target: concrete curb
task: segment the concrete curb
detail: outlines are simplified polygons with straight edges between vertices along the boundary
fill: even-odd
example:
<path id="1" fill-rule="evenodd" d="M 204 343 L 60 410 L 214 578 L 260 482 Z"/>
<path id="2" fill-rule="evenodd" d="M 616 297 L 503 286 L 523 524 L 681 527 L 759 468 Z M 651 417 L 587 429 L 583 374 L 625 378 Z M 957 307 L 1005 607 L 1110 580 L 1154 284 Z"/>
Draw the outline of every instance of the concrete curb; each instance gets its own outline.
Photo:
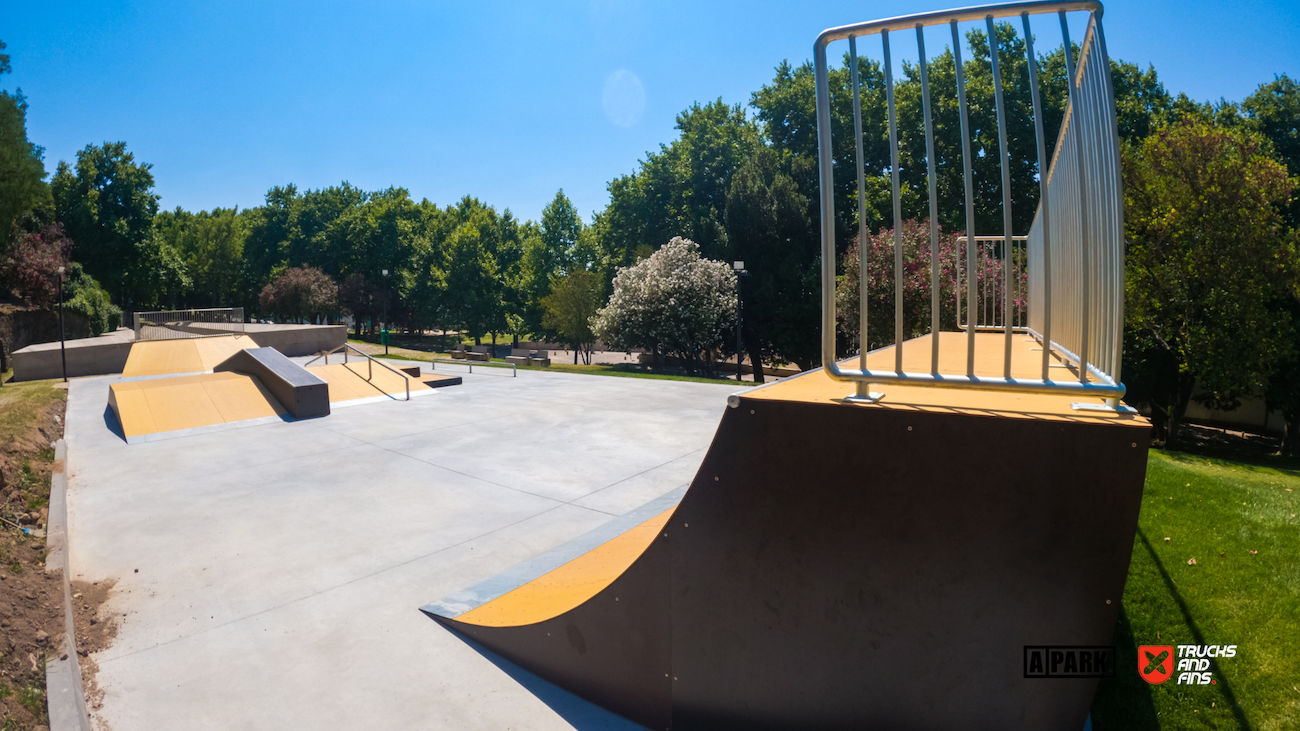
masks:
<path id="1" fill-rule="evenodd" d="M 59 440 L 55 446 L 56 471 L 52 477 L 47 534 L 47 550 L 46 569 L 58 568 L 63 572 L 63 600 L 65 619 L 65 638 L 63 652 L 66 659 L 52 659 L 47 662 L 47 696 L 51 731 L 91 731 L 75 637 L 75 630 L 70 581 L 70 563 L 67 528 L 67 440 Z"/>

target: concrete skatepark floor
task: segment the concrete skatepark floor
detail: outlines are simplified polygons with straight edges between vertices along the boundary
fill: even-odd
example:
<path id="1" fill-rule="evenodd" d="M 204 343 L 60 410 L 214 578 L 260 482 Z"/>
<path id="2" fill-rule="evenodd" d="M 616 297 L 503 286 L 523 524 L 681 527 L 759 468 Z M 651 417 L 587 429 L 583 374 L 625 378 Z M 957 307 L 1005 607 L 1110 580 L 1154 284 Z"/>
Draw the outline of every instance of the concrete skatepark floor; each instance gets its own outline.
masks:
<path id="1" fill-rule="evenodd" d="M 94 656 L 104 705 L 94 713 L 98 726 L 117 729 L 341 728 L 570 729 L 639 728 L 463 642 L 418 612 L 420 606 L 486 579 L 573 539 L 688 483 L 699 466 L 734 386 L 537 372 L 478 369 L 460 385 L 411 402 L 372 403 L 341 409 L 322 419 L 256 425 L 127 446 L 105 412 L 111 376 L 73 381 L 67 413 L 70 557 L 74 581 L 118 581 L 104 609 L 123 618 L 115 643 Z"/>

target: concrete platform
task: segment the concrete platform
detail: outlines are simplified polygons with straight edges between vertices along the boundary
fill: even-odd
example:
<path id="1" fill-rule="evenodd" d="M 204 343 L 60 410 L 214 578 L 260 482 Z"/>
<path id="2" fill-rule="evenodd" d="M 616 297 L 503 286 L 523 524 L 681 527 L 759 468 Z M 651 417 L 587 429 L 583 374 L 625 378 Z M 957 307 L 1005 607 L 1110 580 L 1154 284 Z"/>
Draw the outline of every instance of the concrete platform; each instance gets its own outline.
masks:
<path id="1" fill-rule="evenodd" d="M 117 729 L 343 728 L 498 729 L 630 729 L 632 724 L 474 649 L 418 612 L 422 603 L 483 581 L 568 542 L 690 482 L 702 460 L 734 386 L 524 371 L 477 369 L 457 388 L 441 388 L 410 402 L 385 400 L 336 411 L 327 419 L 275 423 L 128 446 L 113 432 L 105 406 L 114 376 L 73 380 L 68 406 L 70 562 L 74 579 L 119 581 L 106 608 L 124 622 L 114 645 L 94 656 L 105 698 L 95 717 Z"/>

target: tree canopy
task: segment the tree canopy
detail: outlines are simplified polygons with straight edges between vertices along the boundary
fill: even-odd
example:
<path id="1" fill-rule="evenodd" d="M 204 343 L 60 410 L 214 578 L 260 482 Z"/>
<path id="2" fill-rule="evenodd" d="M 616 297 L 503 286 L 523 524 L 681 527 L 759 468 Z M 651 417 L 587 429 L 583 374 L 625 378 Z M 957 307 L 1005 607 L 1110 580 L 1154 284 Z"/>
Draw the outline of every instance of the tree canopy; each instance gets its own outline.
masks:
<path id="1" fill-rule="evenodd" d="M 1192 397 L 1213 408 L 1231 410 L 1244 397 L 1261 392 L 1270 369 L 1284 353 L 1291 323 L 1279 316 L 1278 306 L 1294 285 L 1295 237 L 1286 235 L 1279 210 L 1296 186 L 1283 165 L 1265 155 L 1268 144 L 1258 133 L 1239 128 L 1224 128 L 1192 117 L 1158 130 L 1140 145 L 1129 149 L 1123 158 L 1127 242 L 1126 313 L 1130 327 L 1137 332 L 1129 350 L 1155 350 L 1142 359 L 1149 382 L 1163 385 L 1149 396 L 1168 425 L 1168 442 L 1176 442 L 1178 426 Z"/>

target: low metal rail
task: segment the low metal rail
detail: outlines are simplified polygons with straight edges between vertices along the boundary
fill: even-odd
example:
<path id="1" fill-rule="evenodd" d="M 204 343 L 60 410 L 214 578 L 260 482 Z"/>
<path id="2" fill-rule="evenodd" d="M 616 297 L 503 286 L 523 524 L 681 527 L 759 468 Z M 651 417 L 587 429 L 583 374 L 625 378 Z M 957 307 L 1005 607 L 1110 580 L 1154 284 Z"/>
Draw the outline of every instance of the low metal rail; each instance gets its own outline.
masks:
<path id="1" fill-rule="evenodd" d="M 382 367 L 387 369 L 402 378 L 405 389 L 406 401 L 410 401 L 410 379 L 407 375 L 376 359 L 348 343 L 344 344 L 317 356 L 307 363 L 304 368 L 323 358 L 325 366 L 329 364 L 329 356 L 342 351 L 344 356 L 344 365 L 349 364 L 348 351 L 352 351 L 366 358 L 368 366 L 367 382 L 373 382 L 373 366 L 376 362 Z"/>
<path id="2" fill-rule="evenodd" d="M 821 205 L 822 275 L 822 361 L 829 377 L 857 384 L 849 400 L 875 401 L 883 394 L 870 392 L 870 384 L 895 383 L 918 386 L 1103 397 L 1107 404 L 1075 404 L 1077 408 L 1117 408 L 1126 389 L 1120 380 L 1123 310 L 1122 194 L 1120 189 L 1118 133 L 1109 63 L 1101 25 L 1102 5 L 1094 0 L 1052 1 L 997 4 L 912 15 L 826 29 L 815 39 L 814 58 Z M 975 230 L 973 161 L 959 22 L 981 21 L 989 39 L 1001 172 L 1003 233 L 995 237 L 975 236 L 976 241 L 999 241 L 1002 272 L 1022 268 L 1025 278 L 1026 319 L 1012 314 L 1012 286 L 997 287 L 991 294 L 1001 301 L 985 321 L 979 310 L 991 303 L 977 292 L 976 274 L 983 245 L 965 246 L 966 312 L 966 361 L 965 373 L 939 372 L 940 268 L 935 142 L 924 28 L 943 24 L 950 26 L 962 144 L 966 232 Z M 894 227 L 895 335 L 894 370 L 869 370 L 864 346 L 855 369 L 836 362 L 836 279 L 835 188 L 827 46 L 835 41 L 848 40 L 858 191 L 859 242 L 868 240 L 861 97 L 856 39 L 873 35 L 881 36 L 888 122 Z M 903 252 L 898 129 L 890 43 L 897 32 L 916 32 L 925 133 L 930 222 L 932 312 L 929 373 L 904 372 Z M 1028 237 L 1013 232 L 1007 110 L 1004 101 L 995 19 L 1013 17 L 1022 19 L 1038 158 L 1040 202 Z M 1053 13 L 1059 17 L 1065 49 L 1072 49 L 1066 17 L 1072 11 L 1088 12 L 1088 24 L 1077 62 L 1067 51 L 1068 102 L 1050 168 L 1047 164 L 1038 71 L 1029 16 Z M 1041 378 L 1016 378 L 1011 373 L 1013 333 L 1026 331 L 1042 344 Z M 975 376 L 976 331 L 1005 333 L 1002 377 Z M 860 246 L 862 276 L 859 342 L 868 343 L 867 247 Z M 1080 365 L 1077 380 L 1054 380 L 1049 376 L 1053 354 Z M 1015 262 L 1018 251 L 1024 251 L 1024 264 Z"/>
<path id="3" fill-rule="evenodd" d="M 475 361 L 456 359 L 434 359 L 430 361 L 432 370 L 436 368 L 431 364 L 440 363 L 456 365 L 467 365 L 469 369 L 469 373 L 473 374 L 473 368 L 476 363 L 480 366 L 494 367 L 499 368 L 510 367 L 512 370 L 512 377 L 517 377 L 517 365 L 513 363 L 496 363 L 488 361 Z"/>

